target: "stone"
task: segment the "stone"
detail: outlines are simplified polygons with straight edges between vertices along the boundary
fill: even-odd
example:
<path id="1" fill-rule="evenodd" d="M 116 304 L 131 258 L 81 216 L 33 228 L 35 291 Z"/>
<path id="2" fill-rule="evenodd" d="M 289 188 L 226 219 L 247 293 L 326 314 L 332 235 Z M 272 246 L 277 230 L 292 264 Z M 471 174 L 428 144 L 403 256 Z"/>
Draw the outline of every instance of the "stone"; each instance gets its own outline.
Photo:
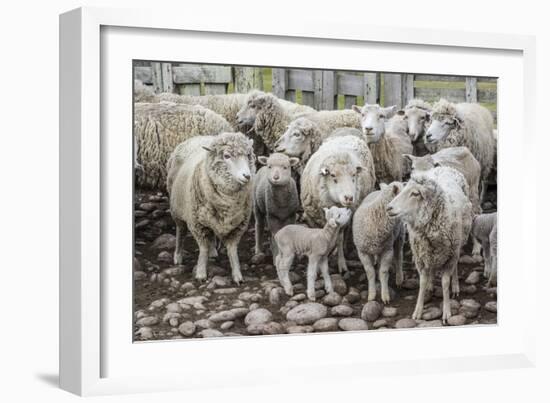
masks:
<path id="1" fill-rule="evenodd" d="M 181 313 L 183 310 L 180 304 L 176 303 L 170 303 L 166 305 L 166 311 L 169 312 L 177 313 Z"/>
<path id="2" fill-rule="evenodd" d="M 478 271 L 472 271 L 468 276 L 465 281 L 466 284 L 476 284 L 480 281 L 481 277 L 481 273 Z"/>
<path id="3" fill-rule="evenodd" d="M 207 319 L 200 319 L 194 322 L 194 323 L 197 328 L 206 329 L 212 328 L 214 327 L 214 323 Z"/>
<path id="4" fill-rule="evenodd" d="M 220 295 L 224 295 L 236 293 L 239 290 L 236 288 L 230 287 L 232 288 L 220 288 L 213 290 L 214 293 Z"/>
<path id="5" fill-rule="evenodd" d="M 465 325 L 466 321 L 466 317 L 462 315 L 458 314 L 460 315 L 455 315 L 450 317 L 447 321 L 448 325 L 453 326 L 460 326 Z"/>
<path id="6" fill-rule="evenodd" d="M 342 318 L 338 323 L 338 325 L 340 329 L 345 331 L 349 331 L 368 330 L 368 327 L 367 322 L 362 319 L 356 318 Z"/>
<path id="7" fill-rule="evenodd" d="M 148 340 L 153 339 L 154 335 L 152 329 L 149 327 L 142 327 L 136 331 L 135 334 L 142 340 Z"/>
<path id="8" fill-rule="evenodd" d="M 336 318 L 323 318 L 318 320 L 313 324 L 313 326 L 314 330 L 320 332 L 334 331 L 338 330 L 338 319 Z"/>
<path id="9" fill-rule="evenodd" d="M 387 327 L 388 325 L 389 324 L 387 319 L 383 318 L 383 319 L 376 320 L 372 325 L 374 329 L 378 329 L 382 327 Z"/>
<path id="10" fill-rule="evenodd" d="M 261 300 L 261 295 L 257 293 L 254 293 L 246 291 L 239 294 L 238 299 L 242 300 L 246 302 L 257 302 Z"/>
<path id="11" fill-rule="evenodd" d="M 383 317 L 394 317 L 396 316 L 398 312 L 397 308 L 389 306 L 384 306 L 381 313 Z"/>
<path id="12" fill-rule="evenodd" d="M 251 325 L 255 325 L 267 323 L 267 322 L 271 321 L 273 315 L 270 311 L 264 308 L 259 308 L 249 312 L 246 316 L 244 322 L 247 326 Z"/>
<path id="13" fill-rule="evenodd" d="M 188 337 L 192 336 L 195 332 L 197 327 L 194 323 L 190 321 L 186 321 L 179 325 L 178 330 L 178 332 L 184 336 Z"/>
<path id="14" fill-rule="evenodd" d="M 135 271 L 134 274 L 134 280 L 137 281 L 141 281 L 146 280 L 147 276 L 147 273 L 143 271 Z"/>
<path id="15" fill-rule="evenodd" d="M 163 234 L 156 238 L 152 245 L 151 244 L 151 249 L 156 250 L 171 250 L 175 249 L 176 243 L 176 238 L 174 235 L 166 233 L 167 234 Z"/>
<path id="16" fill-rule="evenodd" d="M 326 305 L 332 307 L 340 304 L 342 300 L 342 296 L 335 292 L 327 294 L 323 299 L 322 302 Z"/>
<path id="17" fill-rule="evenodd" d="M 497 301 L 489 301 L 485 304 L 484 309 L 488 311 L 488 312 L 497 313 Z"/>
<path id="18" fill-rule="evenodd" d="M 150 220 L 146 219 L 143 219 L 138 222 L 137 222 L 135 226 L 136 230 L 142 229 L 146 227 L 150 224 Z"/>
<path id="19" fill-rule="evenodd" d="M 226 276 L 214 275 L 208 284 L 206 288 L 210 290 L 216 288 L 221 288 L 229 286 L 231 284 L 231 280 L 227 277 Z M 235 287 L 234 290 L 236 291 Z"/>
<path id="20" fill-rule="evenodd" d="M 157 257 L 157 260 L 161 262 L 172 262 L 173 258 L 172 254 L 171 253 L 166 251 L 161 251 Z"/>
<path id="21" fill-rule="evenodd" d="M 342 304 L 331 308 L 331 315 L 344 317 L 351 316 L 353 313 L 353 308 L 348 305 L 344 305 Z"/>
<path id="22" fill-rule="evenodd" d="M 272 288 L 269 294 L 269 300 L 270 304 L 274 305 L 278 305 L 281 303 L 281 299 L 284 293 L 284 290 L 280 287 L 274 287 L 276 288 Z"/>
<path id="23" fill-rule="evenodd" d="M 284 333 L 284 329 L 282 325 L 276 322 L 271 321 L 273 322 L 271 322 L 264 324 L 263 325 L 263 329 L 262 334 L 267 335 L 282 334 Z"/>
<path id="24" fill-rule="evenodd" d="M 300 301 L 304 301 L 307 297 L 306 294 L 302 293 L 300 293 L 291 297 L 290 300 L 300 302 Z"/>
<path id="25" fill-rule="evenodd" d="M 475 285 L 471 284 L 464 287 L 462 287 L 460 291 L 466 294 L 467 294 L 471 295 L 476 293 L 477 292 L 477 288 Z"/>
<path id="26" fill-rule="evenodd" d="M 417 327 L 422 328 L 436 327 L 440 327 L 443 326 L 442 321 L 439 319 L 435 319 L 437 320 L 430 320 L 419 323 Z"/>
<path id="27" fill-rule="evenodd" d="M 225 310 L 227 311 L 222 311 L 214 314 L 209 317 L 209 320 L 215 323 L 222 322 L 231 321 L 235 320 L 235 314 L 234 312 L 230 310 Z"/>
<path id="28" fill-rule="evenodd" d="M 343 296 L 347 294 L 348 288 L 346 283 L 340 274 L 334 274 L 332 275 L 331 276 L 331 280 L 333 287 L 334 291 L 342 296 Z"/>
<path id="29" fill-rule="evenodd" d="M 252 303 L 249 307 L 249 311 L 252 311 L 257 309 L 260 308 L 260 304 L 256 303 Z"/>
<path id="30" fill-rule="evenodd" d="M 223 335 L 223 333 L 218 330 L 214 329 L 204 329 L 198 334 L 204 338 L 215 337 L 222 337 Z"/>
<path id="31" fill-rule="evenodd" d="M 145 211 L 149 212 L 154 210 L 157 209 L 157 203 L 147 202 L 146 203 L 142 203 L 139 205 L 139 209 Z"/>
<path id="32" fill-rule="evenodd" d="M 177 320 L 183 316 L 179 313 L 171 312 L 167 312 L 163 317 L 162 322 L 164 323 L 168 323 L 168 322 L 172 323 L 172 320 L 175 319 L 177 324 Z M 172 325 L 174 327 L 178 325 Z"/>
<path id="33" fill-rule="evenodd" d="M 359 292 L 356 290 L 352 291 L 350 291 L 344 298 L 345 301 L 343 302 L 347 302 L 350 304 L 354 304 L 360 301 L 361 298 Z"/>
<path id="34" fill-rule="evenodd" d="M 403 319 L 399 319 L 395 324 L 395 329 L 409 328 L 413 328 L 417 326 L 417 322 L 414 319 L 410 318 L 401 318 Z"/>
<path id="35" fill-rule="evenodd" d="M 403 281 L 402 286 L 403 289 L 410 290 L 414 290 L 418 289 L 419 285 L 419 283 L 418 279 L 413 277 L 414 278 L 409 278 Z"/>
<path id="36" fill-rule="evenodd" d="M 177 301 L 180 305 L 184 304 L 192 306 L 196 305 L 198 303 L 202 303 L 206 302 L 208 298 L 204 296 L 191 296 L 193 297 L 188 297 L 181 299 Z"/>
<path id="37" fill-rule="evenodd" d="M 290 326 L 286 328 L 287 333 L 291 334 L 306 333 L 310 333 L 314 331 L 314 330 L 313 326 L 305 325 L 307 326 L 294 325 L 296 326 Z"/>
<path id="38" fill-rule="evenodd" d="M 368 301 L 364 306 L 361 313 L 361 319 L 365 320 L 366 321 L 375 321 L 380 317 L 382 310 L 382 305 L 375 301 Z"/>
<path id="39" fill-rule="evenodd" d="M 155 325 L 159 323 L 159 319 L 155 316 L 146 316 L 148 317 L 144 317 L 136 321 L 136 325 L 142 327 L 147 327 Z"/>
<path id="40" fill-rule="evenodd" d="M 259 335 L 263 334 L 264 324 L 252 324 L 248 326 L 246 330 L 249 335 Z"/>
<path id="41" fill-rule="evenodd" d="M 425 309 L 422 315 L 422 319 L 427 321 L 431 321 L 435 319 L 441 318 L 442 314 L 442 310 L 440 308 L 436 307 L 432 307 Z"/>
<path id="42" fill-rule="evenodd" d="M 264 262 L 266 258 L 266 256 L 264 253 L 260 253 L 255 255 L 250 259 L 250 264 L 258 265 Z"/>
<path id="43" fill-rule="evenodd" d="M 471 265 L 476 264 L 476 262 L 474 258 L 472 256 L 468 255 L 464 255 L 459 258 L 459 263 L 463 264 L 467 264 Z"/>
<path id="44" fill-rule="evenodd" d="M 286 316 L 287 320 L 296 322 L 296 324 L 301 325 L 307 325 L 312 324 L 318 320 L 327 316 L 327 307 L 322 304 L 318 303 L 304 303 L 306 304 L 301 304 L 293 308 L 288 312 Z"/>

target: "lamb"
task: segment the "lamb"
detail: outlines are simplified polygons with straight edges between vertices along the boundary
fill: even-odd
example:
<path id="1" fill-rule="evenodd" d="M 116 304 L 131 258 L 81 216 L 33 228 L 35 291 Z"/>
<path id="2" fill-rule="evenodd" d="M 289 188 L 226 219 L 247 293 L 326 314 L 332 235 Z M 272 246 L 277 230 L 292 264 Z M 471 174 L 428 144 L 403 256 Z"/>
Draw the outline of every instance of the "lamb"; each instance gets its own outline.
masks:
<path id="1" fill-rule="evenodd" d="M 403 115 L 404 119 L 407 124 L 407 132 L 410 137 L 413 147 L 413 155 L 418 156 L 422 156 L 437 150 L 434 146 L 426 145 L 424 139 L 425 133 L 430 121 L 432 108 L 431 104 L 420 99 L 411 99 L 403 110 L 397 113 Z"/>
<path id="2" fill-rule="evenodd" d="M 225 131 L 232 131 L 229 123 L 221 116 L 201 106 L 180 105 L 165 103 L 135 103 L 134 135 L 136 147 L 136 164 L 141 167 L 141 174 L 137 176 L 136 181 L 139 186 L 147 188 L 158 189 L 162 188 L 166 182 L 166 163 L 171 153 L 178 144 L 191 137 L 203 135 L 215 135 Z"/>
<path id="3" fill-rule="evenodd" d="M 374 189 L 376 180 L 372 156 L 368 147 L 364 141 L 356 136 L 350 135 L 329 137 L 311 157 L 304 168 L 300 181 L 301 192 L 300 196 L 306 223 L 311 227 L 321 227 L 325 225 L 325 216 L 321 213 L 323 208 L 328 208 L 333 206 L 346 207 L 355 210 L 361 200 Z M 340 272 L 347 271 L 343 248 L 343 231 L 341 231 L 338 241 L 338 267 Z"/>
<path id="4" fill-rule="evenodd" d="M 188 228 L 199 246 L 199 254 L 195 274 L 196 280 L 205 280 L 207 276 L 207 264 L 209 253 L 215 255 L 214 243 L 217 238 L 225 244 L 234 282 L 238 284 L 243 281 L 239 261 L 237 249 L 240 239 L 247 229 L 252 210 L 252 178 L 255 172 L 255 158 L 252 141 L 241 133 L 229 133 L 225 132 L 216 136 L 199 136 L 189 139 L 178 145 L 170 157 L 168 165 L 167 187 L 170 199 L 170 210 L 176 225 L 176 249 L 174 255 L 174 264 L 183 264 L 183 239 Z"/>
<path id="5" fill-rule="evenodd" d="M 259 256 L 262 252 L 264 229 L 266 223 L 271 235 L 271 248 L 273 257 L 277 256 L 277 246 L 273 239 L 274 234 L 286 225 L 295 223 L 299 204 L 298 194 L 295 180 L 291 177 L 291 169 L 299 162 L 298 158 L 290 157 L 280 153 L 273 153 L 269 157 L 261 156 L 257 160 L 264 166 L 258 171 L 254 180 L 254 206 L 255 228 L 255 254 Z"/>
<path id="6" fill-rule="evenodd" d="M 403 187 L 402 182 L 394 182 L 388 185 L 381 183 L 381 190 L 370 193 L 363 201 L 354 214 L 352 226 L 354 243 L 368 279 L 368 301 L 376 299 L 375 270 L 374 264 L 379 263 L 379 276 L 381 287 L 381 298 L 384 303 L 390 303 L 390 295 L 388 286 L 389 272 L 392 265 L 396 268 L 396 283 L 399 288 L 403 281 L 403 273 L 402 269 L 404 237 L 404 225 L 399 217 L 390 217 L 386 210 L 388 203 L 397 196 Z"/>
<path id="7" fill-rule="evenodd" d="M 497 223 L 498 217 L 496 211 L 495 213 L 481 214 L 475 216 L 472 223 L 471 232 L 473 236 L 482 246 L 484 262 L 484 274 L 485 278 L 488 278 L 488 287 L 492 285 L 496 284 L 497 266 Z"/>
<path id="8" fill-rule="evenodd" d="M 409 138 L 404 133 L 389 131 L 390 125 L 387 121 L 396 115 L 397 106 L 392 106 L 383 108 L 376 104 L 365 104 L 362 108 L 356 105 L 351 108 L 361 116 L 361 126 L 367 142 L 371 151 L 374 161 L 376 177 L 379 182 L 389 183 L 395 181 L 401 181 L 406 173 L 406 163 L 403 157 L 404 153 L 412 153 L 412 145 Z"/>
<path id="9" fill-rule="evenodd" d="M 401 192 L 388 204 L 387 212 L 390 217 L 401 217 L 407 226 L 414 263 L 420 276 L 420 286 L 416 306 L 412 316 L 414 320 L 422 318 L 426 290 L 431 294 L 433 273 L 436 269 L 442 271 L 443 309 L 442 322 L 445 324 L 451 315 L 449 288 L 452 276 L 452 291 L 455 296 L 459 294 L 458 269 L 458 261 L 461 249 L 467 241 L 472 221 L 472 206 L 468 198 L 468 185 L 463 175 L 455 169 L 448 167 L 437 167 L 428 171 L 412 173 L 411 178 Z"/>
<path id="10" fill-rule="evenodd" d="M 307 282 L 307 295 L 310 301 L 315 301 L 315 289 L 314 285 L 319 267 L 323 277 L 325 289 L 328 294 L 334 292 L 328 266 L 328 256 L 335 247 L 340 229 L 348 223 L 352 214 L 351 209 L 334 207 L 323 209 L 326 223 L 323 228 L 309 228 L 299 225 L 287 225 L 274 235 L 279 252 L 275 260 L 276 268 L 279 279 L 287 295 L 292 296 L 293 291 L 289 276 L 289 271 L 296 255 L 308 255 Z"/>
<path id="11" fill-rule="evenodd" d="M 276 150 L 278 141 L 286 131 L 288 126 L 294 119 L 302 116 L 314 119 L 317 123 L 325 126 L 327 131 L 331 131 L 339 127 L 360 127 L 360 120 L 349 110 L 339 110 L 304 113 L 292 114 L 285 110 L 281 103 L 281 100 L 272 94 L 258 92 L 251 95 L 248 100 L 246 105 L 239 111 L 237 119 L 239 124 L 244 127 L 253 127 L 251 128 L 267 148 L 269 152 Z"/>
<path id="12" fill-rule="evenodd" d="M 441 98 L 433 107 L 431 123 L 426 133 L 426 143 L 431 144 L 436 144 L 439 149 L 457 146 L 467 146 L 480 164 L 481 170 L 481 188 L 480 201 L 484 202 L 488 179 L 494 164 L 496 149 L 496 144 L 493 135 L 493 119 L 491 114 L 486 108 L 474 103 L 461 103 L 455 104 Z"/>

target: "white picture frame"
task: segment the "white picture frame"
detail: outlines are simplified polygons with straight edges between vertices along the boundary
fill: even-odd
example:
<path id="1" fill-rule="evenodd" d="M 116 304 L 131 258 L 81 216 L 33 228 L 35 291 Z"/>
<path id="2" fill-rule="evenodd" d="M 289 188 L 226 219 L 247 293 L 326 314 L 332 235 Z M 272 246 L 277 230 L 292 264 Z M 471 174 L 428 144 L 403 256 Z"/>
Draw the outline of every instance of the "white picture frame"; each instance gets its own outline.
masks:
<path id="1" fill-rule="evenodd" d="M 528 235 L 535 232 L 535 213 L 528 208 L 527 192 L 516 192 L 506 183 L 513 181 L 534 190 L 534 177 L 523 177 L 512 169 L 511 155 L 528 162 L 535 146 L 532 140 L 535 91 L 535 39 L 529 36 L 375 27 L 304 20 L 290 28 L 275 21 L 250 21 L 244 26 L 230 19 L 216 18 L 203 19 L 151 10 L 117 10 L 83 7 L 60 16 L 60 387 L 80 395 L 146 392 L 192 388 L 317 380 L 327 377 L 326 373 L 358 376 L 526 367 L 534 364 L 534 331 L 528 314 L 511 323 L 516 295 L 521 292 L 524 312 L 534 312 L 535 284 L 526 280 L 535 277 L 536 266 Z M 131 67 L 114 63 L 134 59 L 171 60 L 229 64 L 290 65 L 297 67 L 346 67 L 358 70 L 367 69 L 361 55 L 338 66 L 326 66 L 326 58 L 317 55 L 300 56 L 306 46 L 330 50 L 331 59 L 350 49 L 385 53 L 386 57 L 369 64 L 370 71 L 426 71 L 436 69 L 441 74 L 498 76 L 499 150 L 499 325 L 493 326 L 301 336 L 294 335 L 132 344 L 131 337 L 131 312 L 127 309 L 128 284 L 132 278 L 112 277 L 113 261 L 125 265 L 126 253 L 113 253 L 108 241 L 120 233 L 124 251 L 130 246 L 124 237 L 131 214 L 107 214 L 122 208 L 131 188 L 131 108 Z M 441 53 L 458 62 L 446 67 L 435 57 L 430 67 L 419 58 L 398 62 L 399 52 Z M 205 52 L 203 47 L 220 45 L 220 41 L 249 47 L 254 55 Z M 187 59 L 172 44 L 187 40 Z M 413 351 L 398 347 L 403 344 L 438 347 Z M 510 117 L 512 95 L 516 106 L 522 99 L 523 108 Z M 139 34 L 143 49 L 137 53 L 131 37 Z M 520 266 L 521 274 L 511 277 L 506 269 Z M 273 49 L 271 53 L 253 48 L 259 45 Z M 338 352 L 319 357 L 318 350 Z M 113 301 L 113 291 L 125 302 Z M 127 69 L 127 82 L 119 81 Z M 129 136 L 113 134 L 116 128 Z M 137 356 L 144 367 L 136 367 Z"/>

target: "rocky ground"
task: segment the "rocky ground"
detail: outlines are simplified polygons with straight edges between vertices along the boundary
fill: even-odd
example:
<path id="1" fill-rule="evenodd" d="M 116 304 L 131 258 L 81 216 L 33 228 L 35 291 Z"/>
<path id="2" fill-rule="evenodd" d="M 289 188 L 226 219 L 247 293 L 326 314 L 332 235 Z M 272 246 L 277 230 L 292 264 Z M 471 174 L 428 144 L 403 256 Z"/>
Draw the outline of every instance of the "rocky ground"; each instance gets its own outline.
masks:
<path id="1" fill-rule="evenodd" d="M 278 281 L 271 257 L 253 258 L 254 241 L 253 224 L 241 241 L 239 252 L 245 283 L 239 287 L 232 284 L 228 260 L 223 248 L 216 260 L 211 260 L 208 269 L 208 280 L 201 284 L 193 279 L 192 270 L 198 254 L 198 249 L 190 233 L 185 239 L 186 265 L 174 266 L 172 260 L 175 243 L 175 226 L 170 216 L 167 198 L 161 194 L 137 192 L 135 206 L 134 315 L 134 340 L 157 340 L 208 337 L 362 330 L 379 330 L 395 328 L 430 327 L 441 326 L 441 306 L 442 298 L 439 277 L 435 281 L 434 295 L 426 305 L 422 321 L 409 319 L 415 307 L 418 284 L 418 277 L 411 260 L 410 251 L 406 245 L 404 268 L 405 279 L 402 289 L 395 288 L 393 272 L 390 281 L 392 302 L 385 306 L 380 302 L 367 302 L 367 286 L 365 273 L 354 251 L 347 252 L 349 272 L 342 275 L 337 273 L 335 258 L 330 265 L 335 293 L 325 295 L 322 278 L 316 281 L 317 298 L 314 303 L 308 301 L 305 294 L 305 275 L 306 259 L 300 260 L 291 273 L 295 294 L 290 298 L 285 295 Z M 460 298 L 452 301 L 453 316 L 448 325 L 472 325 L 495 324 L 497 320 L 497 288 L 486 289 L 481 258 L 463 255 L 459 264 Z M 483 208 L 492 209 L 490 203 Z"/>

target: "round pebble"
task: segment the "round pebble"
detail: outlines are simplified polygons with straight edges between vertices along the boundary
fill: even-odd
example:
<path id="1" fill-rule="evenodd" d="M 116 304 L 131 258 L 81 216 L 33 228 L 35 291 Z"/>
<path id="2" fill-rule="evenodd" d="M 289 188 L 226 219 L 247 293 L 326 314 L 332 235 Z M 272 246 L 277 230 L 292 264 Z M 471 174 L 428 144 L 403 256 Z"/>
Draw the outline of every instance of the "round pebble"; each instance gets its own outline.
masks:
<path id="1" fill-rule="evenodd" d="M 380 316 L 382 312 L 382 305 L 375 301 L 368 301 L 364 306 L 361 313 L 361 319 L 368 321 L 376 321 Z"/>
<path id="2" fill-rule="evenodd" d="M 342 296 L 339 294 L 335 292 L 327 294 L 324 298 L 322 302 L 326 305 L 332 307 L 340 304 L 342 300 Z"/>
<path id="3" fill-rule="evenodd" d="M 440 308 L 436 307 L 432 307 L 424 310 L 422 317 L 423 320 L 429 321 L 440 318 L 442 315 L 442 311 Z"/>
<path id="4" fill-rule="evenodd" d="M 264 308 L 259 308 L 251 311 L 247 314 L 244 320 L 245 325 L 250 326 L 248 325 L 252 325 L 263 324 L 269 322 L 272 318 L 272 313 L 268 310 Z"/>
<path id="5" fill-rule="evenodd" d="M 447 321 L 448 325 L 455 326 L 461 326 L 465 324 L 466 322 L 466 317 L 462 315 L 458 314 L 460 315 L 455 315 L 450 317 Z"/>
<path id="6" fill-rule="evenodd" d="M 344 317 L 351 316 L 353 313 L 353 308 L 348 305 L 344 305 L 342 304 L 331 308 L 331 315 Z"/>
<path id="7" fill-rule="evenodd" d="M 223 335 L 223 333 L 218 330 L 214 329 L 204 329 L 198 334 L 204 338 L 217 337 L 222 337 Z"/>
<path id="8" fill-rule="evenodd" d="M 368 327 L 367 322 L 362 319 L 356 318 L 344 318 L 344 319 L 339 320 L 338 325 L 341 330 L 347 331 L 368 330 Z"/>
<path id="9" fill-rule="evenodd" d="M 313 325 L 314 330 L 317 331 L 321 332 L 334 331 L 338 330 L 338 319 L 336 318 L 324 318 L 317 320 Z"/>
<path id="10" fill-rule="evenodd" d="M 190 321 L 188 321 L 183 323 L 178 327 L 179 334 L 180 333 L 183 335 L 188 337 L 193 335 L 196 331 L 196 327 L 194 323 Z"/>
<path id="11" fill-rule="evenodd" d="M 493 313 L 497 313 L 497 301 L 490 301 L 485 304 L 484 309 L 488 311 Z"/>
<path id="12" fill-rule="evenodd" d="M 476 284 L 480 281 L 481 277 L 481 273 L 478 271 L 472 271 L 468 276 L 465 281 L 466 284 Z"/>
<path id="13" fill-rule="evenodd" d="M 299 325 L 307 325 L 311 324 L 327 315 L 327 307 L 319 303 L 306 303 L 297 306 L 293 308 L 288 312 L 286 316 L 287 320 L 295 322 Z"/>
<path id="14" fill-rule="evenodd" d="M 397 308 L 388 306 L 384 306 L 382 310 L 382 316 L 385 317 L 394 317 L 396 316 L 398 312 Z"/>
<path id="15" fill-rule="evenodd" d="M 411 318 L 401 318 L 403 319 L 399 319 L 395 324 L 395 328 L 399 329 L 406 328 L 413 328 L 417 326 L 417 322 Z"/>

